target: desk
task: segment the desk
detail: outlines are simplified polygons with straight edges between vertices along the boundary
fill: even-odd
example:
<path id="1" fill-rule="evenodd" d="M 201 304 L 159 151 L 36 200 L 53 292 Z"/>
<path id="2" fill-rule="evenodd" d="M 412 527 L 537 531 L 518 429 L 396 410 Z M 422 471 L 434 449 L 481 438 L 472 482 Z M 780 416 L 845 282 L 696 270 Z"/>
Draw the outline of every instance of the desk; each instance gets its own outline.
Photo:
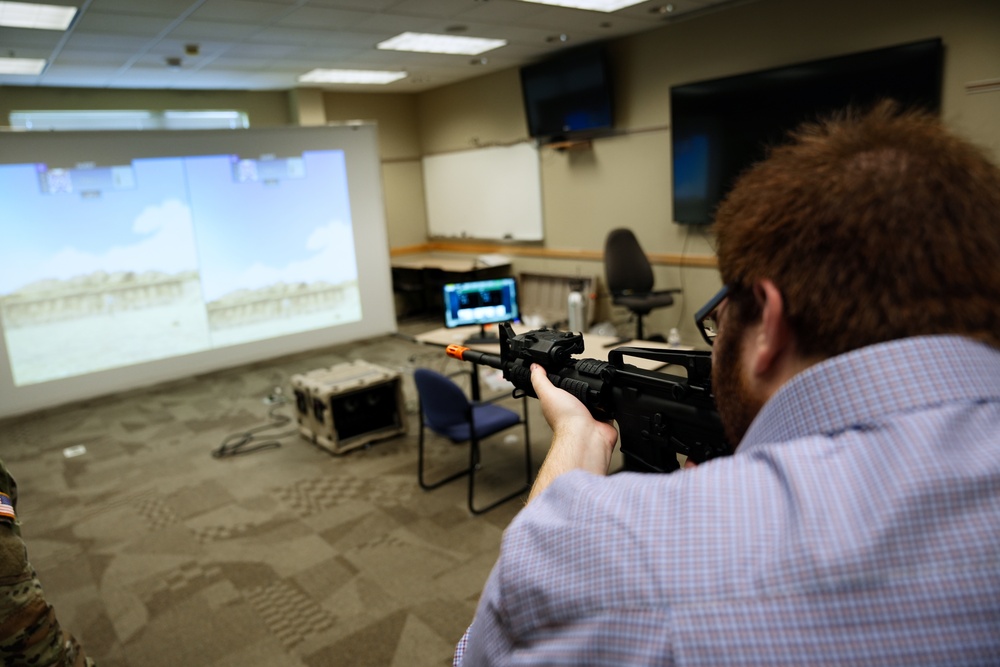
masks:
<path id="1" fill-rule="evenodd" d="M 468 257 L 462 258 L 427 255 L 412 255 L 392 259 L 391 264 L 393 289 L 395 293 L 403 295 L 411 294 L 418 298 L 419 305 L 416 309 L 405 314 L 440 312 L 443 307 L 441 290 L 445 284 L 510 276 L 511 266 L 510 261 L 485 263 L 478 257 Z"/>

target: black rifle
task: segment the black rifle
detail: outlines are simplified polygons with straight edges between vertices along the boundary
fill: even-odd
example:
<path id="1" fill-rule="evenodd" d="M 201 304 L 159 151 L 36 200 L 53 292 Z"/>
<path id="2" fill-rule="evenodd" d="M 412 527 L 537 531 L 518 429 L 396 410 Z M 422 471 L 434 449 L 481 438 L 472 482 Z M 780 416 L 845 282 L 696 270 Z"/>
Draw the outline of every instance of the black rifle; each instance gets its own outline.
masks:
<path id="1" fill-rule="evenodd" d="M 514 335 L 510 323 L 500 325 L 500 355 L 481 352 L 458 345 L 449 346 L 446 353 L 454 358 L 502 370 L 504 378 L 513 384 L 515 397 L 526 395 L 537 398 L 530 381 L 530 364 L 537 363 L 545 369 L 551 382 L 578 398 L 597 420 L 617 420 L 626 470 L 669 472 L 679 468 L 676 454 L 682 454 L 697 462 L 732 453 L 732 449 L 726 441 L 711 389 L 711 353 L 702 351 L 681 351 L 646 348 L 620 347 L 609 351 L 607 362 L 591 359 L 573 359 L 572 355 L 584 352 L 583 334 L 544 329 Z M 622 360 L 625 355 L 685 367 L 687 377 L 641 369 Z"/>

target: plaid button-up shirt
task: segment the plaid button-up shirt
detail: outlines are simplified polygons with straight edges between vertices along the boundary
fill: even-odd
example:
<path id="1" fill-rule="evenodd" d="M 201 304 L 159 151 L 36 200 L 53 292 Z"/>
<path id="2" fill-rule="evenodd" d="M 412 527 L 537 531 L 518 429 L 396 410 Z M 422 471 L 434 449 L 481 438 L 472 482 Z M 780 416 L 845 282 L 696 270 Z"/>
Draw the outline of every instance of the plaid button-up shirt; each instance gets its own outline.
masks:
<path id="1" fill-rule="evenodd" d="M 581 472 L 566 473 L 516 517 L 504 536 L 500 557 L 486 585 L 473 623 L 456 650 L 455 665 L 768 665 L 1000 665 L 1000 351 L 955 335 L 906 339 L 869 347 L 820 363 L 793 378 L 765 405 L 734 455 L 669 475 L 618 474 L 605 478 Z"/>

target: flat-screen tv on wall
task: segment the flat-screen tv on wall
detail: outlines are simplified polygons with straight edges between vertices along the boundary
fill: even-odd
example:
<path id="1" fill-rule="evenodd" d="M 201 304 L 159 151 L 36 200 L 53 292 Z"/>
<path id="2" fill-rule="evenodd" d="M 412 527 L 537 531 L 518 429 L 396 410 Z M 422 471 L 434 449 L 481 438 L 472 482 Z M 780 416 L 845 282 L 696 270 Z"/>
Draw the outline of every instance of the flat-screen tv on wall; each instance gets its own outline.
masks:
<path id="1" fill-rule="evenodd" d="M 741 172 L 764 157 L 767 146 L 784 142 L 790 129 L 853 104 L 863 109 L 884 98 L 893 98 L 906 107 L 920 107 L 936 113 L 940 110 L 943 46 L 939 38 L 672 87 L 670 97 L 674 221 L 683 224 L 710 224 L 716 208 Z"/>
<path id="2" fill-rule="evenodd" d="M 593 44 L 567 50 L 547 59 L 521 68 L 520 78 L 529 134 L 541 143 L 549 143 L 577 138 L 592 137 L 611 130 L 613 126 L 613 92 L 611 71 L 607 53 L 603 44 Z"/>

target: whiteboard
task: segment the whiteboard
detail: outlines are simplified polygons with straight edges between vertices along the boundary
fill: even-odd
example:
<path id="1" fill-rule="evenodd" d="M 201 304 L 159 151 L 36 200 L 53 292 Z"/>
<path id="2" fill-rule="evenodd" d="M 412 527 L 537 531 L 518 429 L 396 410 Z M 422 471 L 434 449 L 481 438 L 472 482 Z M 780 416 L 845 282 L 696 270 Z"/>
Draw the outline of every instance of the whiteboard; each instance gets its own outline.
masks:
<path id="1" fill-rule="evenodd" d="M 492 147 L 423 157 L 423 165 L 429 236 L 438 237 L 538 241 L 543 239 L 542 201 L 538 150 L 533 144 L 521 143 L 510 146 Z"/>

